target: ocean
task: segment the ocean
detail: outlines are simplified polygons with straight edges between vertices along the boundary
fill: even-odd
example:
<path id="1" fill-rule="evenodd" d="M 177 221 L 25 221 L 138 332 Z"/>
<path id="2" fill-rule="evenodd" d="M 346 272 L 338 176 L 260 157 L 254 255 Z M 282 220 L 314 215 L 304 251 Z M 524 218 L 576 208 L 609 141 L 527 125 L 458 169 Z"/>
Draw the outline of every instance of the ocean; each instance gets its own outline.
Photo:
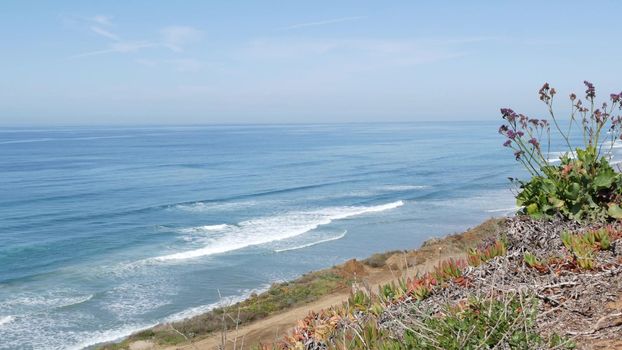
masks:
<path id="1" fill-rule="evenodd" d="M 160 322 L 184 318 L 207 310 L 221 303 L 234 302 L 275 282 L 292 279 L 304 273 L 387 250 L 416 248 L 426 239 L 464 230 L 490 217 L 511 214 L 515 207 L 507 176 L 525 175 L 497 133 L 498 122 L 422 122 L 395 124 L 270 125 L 226 125 L 204 126 L 2 128 L 0 137 L 0 349 L 82 349 L 101 342 L 114 340 Z"/>

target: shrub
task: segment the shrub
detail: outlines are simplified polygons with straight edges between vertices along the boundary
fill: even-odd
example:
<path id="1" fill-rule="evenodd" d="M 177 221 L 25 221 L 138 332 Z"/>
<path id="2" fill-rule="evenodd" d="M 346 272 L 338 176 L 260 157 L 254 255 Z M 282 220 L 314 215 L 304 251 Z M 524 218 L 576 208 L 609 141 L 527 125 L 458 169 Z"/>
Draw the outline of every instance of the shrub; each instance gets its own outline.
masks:
<path id="1" fill-rule="evenodd" d="M 377 319 L 371 318 L 358 325 L 352 325 L 339 330 L 331 339 L 325 348 L 332 349 L 375 349 L 390 350 L 413 349 L 489 349 L 493 348 L 514 349 L 552 348 L 569 349 L 574 347 L 573 343 L 554 334 L 547 336 L 541 334 L 536 324 L 537 308 L 537 300 L 518 294 L 508 294 L 500 297 L 474 298 L 463 304 L 443 306 L 438 314 L 431 314 L 418 309 L 409 311 L 416 314 L 416 322 L 412 314 L 404 315 L 403 322 L 396 322 L 393 327 L 380 327 Z M 391 316 L 400 318 L 400 314 Z"/>
<path id="2" fill-rule="evenodd" d="M 589 220 L 617 219 L 622 218 L 622 176 L 613 169 L 608 161 L 613 145 L 622 135 L 622 115 L 613 115 L 614 111 L 618 113 L 621 108 L 622 94 L 610 94 L 610 104 L 604 103 L 597 109 L 595 99 L 596 93 L 593 85 L 585 80 L 587 108 L 574 94 L 570 94 L 571 108 L 567 129 L 555 114 L 553 108 L 553 101 L 556 94 L 555 89 L 546 84 L 540 89 L 540 98 L 546 105 L 553 124 L 567 147 L 566 151 L 560 158 L 560 164 L 554 166 L 550 159 L 551 125 L 547 120 L 531 118 L 507 108 L 500 109 L 506 123 L 499 128 L 499 132 L 507 138 L 503 146 L 513 149 L 516 160 L 520 162 L 531 175 L 531 180 L 525 181 L 510 179 L 518 185 L 517 204 L 523 208 L 521 212 L 536 218 L 560 215 L 566 218 L 578 221 Z M 573 145 L 573 126 L 579 129 L 583 141 Z"/>

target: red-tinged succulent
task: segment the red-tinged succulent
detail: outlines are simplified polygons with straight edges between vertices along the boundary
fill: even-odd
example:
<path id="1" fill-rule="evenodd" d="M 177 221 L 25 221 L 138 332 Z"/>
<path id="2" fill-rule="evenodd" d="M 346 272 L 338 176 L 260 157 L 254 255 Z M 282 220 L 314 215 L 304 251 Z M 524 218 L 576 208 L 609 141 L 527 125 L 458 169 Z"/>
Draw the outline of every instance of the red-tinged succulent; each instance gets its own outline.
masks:
<path id="1" fill-rule="evenodd" d="M 446 282 L 458 277 L 462 276 L 462 270 L 468 265 L 464 259 L 456 259 L 451 258 L 448 260 L 443 261 L 437 265 L 434 269 L 433 275 L 437 281 L 442 282 L 440 283 Z"/>
<path id="2" fill-rule="evenodd" d="M 507 248 L 504 242 L 500 240 L 496 240 L 495 242 L 491 244 L 481 248 L 475 249 L 471 249 L 468 253 L 467 262 L 468 260 L 469 265 L 476 267 L 498 256 L 504 256 L 507 252 Z"/>

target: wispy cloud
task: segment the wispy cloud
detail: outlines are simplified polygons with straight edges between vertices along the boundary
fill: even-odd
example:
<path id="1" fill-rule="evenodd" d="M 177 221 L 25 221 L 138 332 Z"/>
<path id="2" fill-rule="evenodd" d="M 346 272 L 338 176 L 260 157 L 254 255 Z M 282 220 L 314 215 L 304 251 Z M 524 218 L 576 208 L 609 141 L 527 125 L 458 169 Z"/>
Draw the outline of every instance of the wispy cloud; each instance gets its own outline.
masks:
<path id="1" fill-rule="evenodd" d="M 83 22 L 91 23 L 88 28 L 92 32 L 110 41 L 104 49 L 80 53 L 68 57 L 72 59 L 115 53 L 132 53 L 151 48 L 162 48 L 177 52 L 182 52 L 186 46 L 200 41 L 203 33 L 199 30 L 188 26 L 170 26 L 162 28 L 159 32 L 159 37 L 155 40 L 125 40 L 119 35 L 104 27 L 108 27 L 113 26 L 112 17 L 101 15 L 97 15 L 93 17 L 82 17 Z M 177 62 L 178 70 L 188 71 L 193 69 L 198 65 L 187 62 L 181 63 Z"/>
<path id="2" fill-rule="evenodd" d="M 108 45 L 108 49 L 99 50 L 87 52 L 70 56 L 70 58 L 80 58 L 105 54 L 116 53 L 130 53 L 139 51 L 143 49 L 150 48 L 162 47 L 162 44 L 149 42 L 131 42 L 126 41 L 122 42 L 118 42 L 112 43 Z"/>
<path id="3" fill-rule="evenodd" d="M 365 19 L 368 17 L 366 16 L 352 16 L 350 17 L 345 17 L 318 21 L 301 23 L 279 28 L 279 30 L 289 30 L 310 27 L 326 25 L 353 21 Z"/>
<path id="4" fill-rule="evenodd" d="M 107 30 L 97 26 L 91 26 L 90 29 L 95 33 L 99 35 L 112 40 L 119 41 L 120 39 L 117 35 Z"/>

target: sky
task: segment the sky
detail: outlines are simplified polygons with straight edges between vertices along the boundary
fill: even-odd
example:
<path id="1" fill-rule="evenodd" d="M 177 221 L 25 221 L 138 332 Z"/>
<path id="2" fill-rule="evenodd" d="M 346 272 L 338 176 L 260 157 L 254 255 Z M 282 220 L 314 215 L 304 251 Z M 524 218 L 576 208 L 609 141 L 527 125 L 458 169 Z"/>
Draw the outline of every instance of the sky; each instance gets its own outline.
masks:
<path id="1" fill-rule="evenodd" d="M 209 0 L 161 1 L 134 0 L 120 1 L 53 1 L 3 0 L 0 4 L 0 125 L 180 124 L 251 123 L 401 122 L 447 120 L 498 120 L 500 107 L 509 107 L 536 116 L 545 112 L 536 92 L 546 80 L 563 95 L 584 90 L 582 80 L 591 80 L 603 97 L 622 90 L 620 24 L 622 2 L 616 1 L 324 1 L 221 1 Z"/>

